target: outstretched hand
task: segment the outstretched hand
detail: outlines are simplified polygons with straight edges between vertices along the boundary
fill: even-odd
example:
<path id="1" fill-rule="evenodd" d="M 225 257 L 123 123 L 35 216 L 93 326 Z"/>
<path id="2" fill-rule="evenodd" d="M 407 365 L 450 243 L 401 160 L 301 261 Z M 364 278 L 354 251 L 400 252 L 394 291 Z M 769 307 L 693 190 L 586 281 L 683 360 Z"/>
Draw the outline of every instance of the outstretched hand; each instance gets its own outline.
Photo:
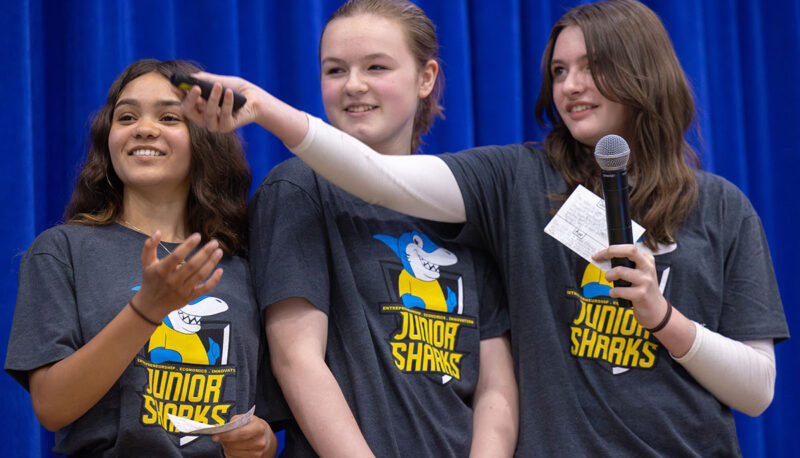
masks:
<path id="1" fill-rule="evenodd" d="M 257 416 L 253 416 L 247 424 L 233 430 L 224 433 L 212 435 L 212 440 L 221 444 L 226 457 L 232 458 L 234 457 L 253 458 L 274 457 L 277 451 L 277 444 L 275 436 L 271 428 L 267 422 Z M 231 420 L 232 421 L 241 415 L 235 415 Z"/>
<path id="2" fill-rule="evenodd" d="M 212 240 L 200 249 L 188 260 L 186 259 L 199 244 L 202 238 L 198 233 L 193 234 L 166 257 L 159 260 L 157 256 L 157 248 L 161 240 L 161 231 L 156 231 L 144 244 L 141 257 L 142 267 L 142 285 L 132 300 L 151 321 L 160 321 L 171 312 L 182 307 L 197 298 L 207 294 L 218 284 L 223 272 L 221 268 L 215 268 L 223 255 L 217 240 Z"/>
<path id="3" fill-rule="evenodd" d="M 627 287 L 613 287 L 609 293 L 610 297 L 627 299 L 632 302 L 634 316 L 639 324 L 645 328 L 652 328 L 658 325 L 664 317 L 669 305 L 660 290 L 654 257 L 631 244 L 611 245 L 611 246 L 594 254 L 593 259 L 600 261 L 610 260 L 612 258 L 627 258 L 635 263 L 636 267 L 632 268 L 621 266 L 615 267 L 605 272 L 606 279 L 612 282 L 618 280 L 626 280 L 632 284 Z"/>
<path id="4" fill-rule="evenodd" d="M 199 72 L 191 75 L 195 78 L 215 83 L 207 101 L 202 98 L 200 88 L 195 86 L 187 92 L 173 86 L 173 92 L 182 99 L 181 109 L 186 116 L 196 124 L 213 132 L 230 132 L 239 127 L 256 121 L 258 117 L 258 101 L 262 98 L 269 95 L 259 87 L 241 78 L 232 76 L 224 76 L 203 72 Z M 223 86 L 234 90 L 247 97 L 247 102 L 237 111 L 233 112 L 233 92 L 227 89 L 223 94 Z M 222 106 L 218 105 L 222 98 Z"/>

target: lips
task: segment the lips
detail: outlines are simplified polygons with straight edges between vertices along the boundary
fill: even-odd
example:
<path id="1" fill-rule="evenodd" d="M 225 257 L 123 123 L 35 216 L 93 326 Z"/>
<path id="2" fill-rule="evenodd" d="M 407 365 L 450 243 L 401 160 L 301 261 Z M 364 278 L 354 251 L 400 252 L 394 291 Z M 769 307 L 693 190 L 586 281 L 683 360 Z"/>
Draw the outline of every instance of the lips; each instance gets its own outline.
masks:
<path id="1" fill-rule="evenodd" d="M 570 119 L 574 121 L 578 121 L 588 117 L 600 106 L 582 101 L 575 101 L 577 102 L 572 102 L 564 106 L 563 111 L 559 111 L 564 119 Z"/>
<path id="2" fill-rule="evenodd" d="M 372 105 L 360 104 L 358 105 L 352 105 L 345 107 L 345 111 L 349 113 L 362 113 L 366 112 L 371 111 L 379 107 L 376 105 Z"/>
<path id="3" fill-rule="evenodd" d="M 581 112 L 594 108 L 592 105 L 584 104 L 580 105 L 576 105 L 572 107 L 570 107 L 568 111 L 571 113 L 577 113 Z"/>
<path id="4" fill-rule="evenodd" d="M 141 157 L 155 157 L 166 156 L 163 152 L 150 148 L 136 148 L 138 149 L 131 150 L 128 154 L 128 156 Z"/>
<path id="5" fill-rule="evenodd" d="M 580 101 L 577 102 L 572 102 L 566 106 L 566 112 L 572 114 L 579 114 L 598 107 L 598 105 Z"/>

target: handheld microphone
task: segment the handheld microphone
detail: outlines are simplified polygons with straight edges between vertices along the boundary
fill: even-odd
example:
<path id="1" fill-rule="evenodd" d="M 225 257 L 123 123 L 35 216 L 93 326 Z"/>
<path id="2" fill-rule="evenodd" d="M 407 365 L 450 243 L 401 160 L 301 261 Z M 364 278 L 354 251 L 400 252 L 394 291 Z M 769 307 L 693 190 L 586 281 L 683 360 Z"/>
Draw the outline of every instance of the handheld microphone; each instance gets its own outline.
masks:
<path id="1" fill-rule="evenodd" d="M 605 205 L 609 245 L 624 244 L 633 244 L 633 236 L 629 206 L 629 191 L 626 168 L 630 154 L 629 146 L 623 138 L 617 135 L 607 135 L 599 140 L 595 148 L 595 158 L 602 171 L 602 183 Z M 635 268 L 635 263 L 626 258 L 611 258 L 612 267 L 622 266 Z M 623 287 L 630 286 L 629 282 L 622 280 L 618 280 L 613 282 L 615 287 Z M 618 305 L 629 308 L 632 304 L 629 300 L 618 298 Z"/>

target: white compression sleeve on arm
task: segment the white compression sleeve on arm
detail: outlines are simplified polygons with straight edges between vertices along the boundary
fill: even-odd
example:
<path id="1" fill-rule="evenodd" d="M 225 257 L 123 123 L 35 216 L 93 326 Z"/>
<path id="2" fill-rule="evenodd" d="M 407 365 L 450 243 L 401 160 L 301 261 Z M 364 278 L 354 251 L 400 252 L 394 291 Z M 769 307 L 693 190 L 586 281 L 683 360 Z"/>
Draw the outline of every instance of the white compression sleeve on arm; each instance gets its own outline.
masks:
<path id="1" fill-rule="evenodd" d="M 695 322 L 696 338 L 688 353 L 680 358 L 673 358 L 678 362 L 704 387 L 710 391 L 715 397 L 732 408 L 751 416 L 758 416 L 768 407 L 773 398 L 776 373 L 773 343 L 771 339 L 742 342 L 731 339 L 710 330 Z"/>
<path id="2" fill-rule="evenodd" d="M 309 129 L 302 143 L 289 149 L 318 173 L 336 185 L 371 204 L 376 204 L 417 217 L 446 222 L 465 222 L 466 216 L 463 199 L 458 184 L 448 166 L 438 157 L 423 155 L 392 156 L 379 154 L 355 138 L 325 123 L 318 118 L 309 115 Z"/>

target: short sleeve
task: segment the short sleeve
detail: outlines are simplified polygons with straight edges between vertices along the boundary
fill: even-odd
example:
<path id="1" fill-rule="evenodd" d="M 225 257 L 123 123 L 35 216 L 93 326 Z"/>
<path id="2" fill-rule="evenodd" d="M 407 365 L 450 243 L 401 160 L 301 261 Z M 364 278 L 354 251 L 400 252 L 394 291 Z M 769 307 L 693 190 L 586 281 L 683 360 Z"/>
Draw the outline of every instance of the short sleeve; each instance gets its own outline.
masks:
<path id="1" fill-rule="evenodd" d="M 70 355 L 83 345 L 75 298 L 73 273 L 66 240 L 61 233 L 52 230 L 42 234 L 32 245 L 21 261 L 20 268 L 18 293 L 4 369 L 24 387 L 28 389 L 28 371 L 62 360 Z"/>
<path id="2" fill-rule="evenodd" d="M 725 260 L 724 278 L 723 307 L 719 329 L 720 333 L 736 340 L 751 340 L 771 338 L 781 341 L 789 337 L 788 329 L 777 284 L 766 238 L 759 218 L 752 209 L 749 202 L 745 202 L 747 210 L 738 227 L 733 226 L 736 230 Z"/>
<path id="3" fill-rule="evenodd" d="M 508 300 L 497 269 L 495 265 L 487 255 L 475 251 L 476 276 L 478 280 L 480 332 L 480 339 L 483 340 L 500 336 L 508 331 L 510 327 L 508 309 Z"/>
<path id="4" fill-rule="evenodd" d="M 304 175 L 287 173 L 283 163 L 264 180 L 251 201 L 250 247 L 249 251 L 251 270 L 256 295 L 261 312 L 271 304 L 292 297 L 302 297 L 327 314 L 330 308 L 329 279 L 329 252 L 321 203 L 315 200 L 310 189 L 302 181 L 314 181 L 310 171 Z"/>
<path id="5" fill-rule="evenodd" d="M 507 197 L 512 195 L 515 179 L 513 161 L 509 156 L 508 151 L 498 147 L 488 146 L 440 156 L 452 171 L 460 188 L 465 206 L 468 226 L 472 226 L 483 237 L 484 241 L 490 243 L 489 249 L 494 253 L 497 248 L 496 238 L 504 233 L 505 216 L 508 212 L 508 204 Z M 464 240 L 472 245 L 479 245 L 473 240 Z M 468 230 L 464 234 L 472 234 L 473 230 Z"/>

